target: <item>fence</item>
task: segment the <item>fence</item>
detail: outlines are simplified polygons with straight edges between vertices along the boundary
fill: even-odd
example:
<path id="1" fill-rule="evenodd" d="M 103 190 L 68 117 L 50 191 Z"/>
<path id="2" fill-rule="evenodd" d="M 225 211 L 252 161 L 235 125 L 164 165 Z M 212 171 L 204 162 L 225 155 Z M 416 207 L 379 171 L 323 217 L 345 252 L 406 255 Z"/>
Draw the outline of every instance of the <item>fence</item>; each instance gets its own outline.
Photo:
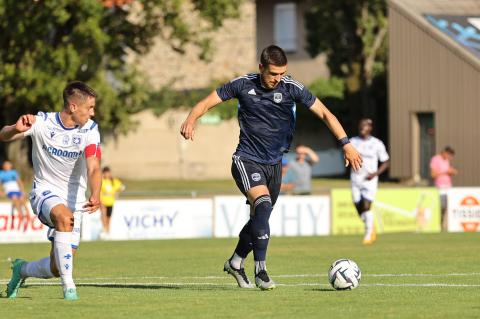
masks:
<path id="1" fill-rule="evenodd" d="M 236 237 L 242 227 L 249 217 L 249 209 L 243 196 L 217 196 L 206 199 L 117 200 L 111 222 L 110 238 L 116 240 L 147 239 L 207 238 L 216 237 Z M 330 196 L 281 196 L 276 204 L 270 220 L 272 236 L 319 236 L 343 234 L 362 234 L 363 225 L 356 212 L 348 189 L 333 189 Z M 432 188 L 379 189 L 373 208 L 378 233 L 401 232 L 440 232 L 440 206 L 438 190 Z M 454 232 L 480 232 L 480 188 L 452 188 L 448 194 L 448 230 Z M 46 226 L 42 225 L 36 217 L 19 218 L 8 203 L 0 203 L 0 243 L 23 242 L 46 242 Z M 99 212 L 84 216 L 82 226 L 82 240 L 97 240 L 102 230 Z"/>

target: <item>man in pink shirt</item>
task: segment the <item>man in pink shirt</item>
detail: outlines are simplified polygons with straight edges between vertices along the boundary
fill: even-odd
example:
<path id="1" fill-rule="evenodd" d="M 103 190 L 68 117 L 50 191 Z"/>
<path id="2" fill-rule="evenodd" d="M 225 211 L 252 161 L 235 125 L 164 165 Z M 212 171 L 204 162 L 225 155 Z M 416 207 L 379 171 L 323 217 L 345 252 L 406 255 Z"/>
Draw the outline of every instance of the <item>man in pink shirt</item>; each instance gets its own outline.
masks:
<path id="1" fill-rule="evenodd" d="M 434 185 L 438 188 L 440 193 L 441 209 L 441 216 L 442 230 L 447 230 L 447 220 L 446 216 L 447 204 L 447 190 L 452 187 L 452 176 L 456 175 L 459 172 L 451 165 L 450 161 L 452 160 L 455 153 L 453 149 L 449 146 L 447 146 L 437 155 L 433 156 L 430 162 L 430 168 L 431 176 L 434 182 Z"/>

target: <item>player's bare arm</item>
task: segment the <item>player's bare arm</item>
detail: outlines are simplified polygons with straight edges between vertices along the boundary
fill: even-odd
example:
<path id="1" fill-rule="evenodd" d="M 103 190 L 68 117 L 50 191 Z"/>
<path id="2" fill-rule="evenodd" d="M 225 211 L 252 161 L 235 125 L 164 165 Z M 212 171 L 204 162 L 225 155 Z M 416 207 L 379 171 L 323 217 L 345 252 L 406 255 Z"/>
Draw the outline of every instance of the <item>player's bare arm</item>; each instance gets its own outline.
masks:
<path id="1" fill-rule="evenodd" d="M 376 176 L 380 176 L 382 174 L 388 169 L 390 165 L 390 161 L 388 160 L 386 161 L 381 163 L 381 164 L 376 172 L 372 173 L 367 176 L 367 180 L 370 180 L 376 177 Z"/>
<path id="2" fill-rule="evenodd" d="M 196 104 L 189 114 L 186 119 L 181 126 L 181 131 L 180 129 L 181 134 L 185 139 L 189 139 L 193 141 L 194 136 L 195 132 L 195 124 L 197 120 L 212 108 L 222 102 L 221 98 L 220 98 L 215 90 L 206 97 Z"/>
<path id="3" fill-rule="evenodd" d="M 101 171 L 100 158 L 96 156 L 91 156 L 86 158 L 86 161 L 88 178 L 91 194 L 86 205 L 84 207 L 87 212 L 92 213 L 98 210 L 100 206 L 100 195 L 102 179 L 101 178 Z"/>
<path id="4" fill-rule="evenodd" d="M 327 125 L 330 130 L 338 140 L 339 140 L 348 136 L 345 131 L 337 119 L 317 97 L 314 103 L 309 109 L 315 114 Z M 351 166 L 355 172 L 360 169 L 362 165 L 362 159 L 359 153 L 351 143 L 346 143 L 348 144 L 343 145 L 343 149 L 346 163 L 345 162 L 346 166 L 351 165 Z"/>
<path id="5" fill-rule="evenodd" d="M 19 118 L 15 124 L 11 125 L 4 126 L 0 131 L 0 141 L 8 142 L 25 138 L 23 133 L 27 131 L 32 127 L 36 120 L 35 116 L 31 114 L 26 114 L 28 115 L 23 115 Z"/>

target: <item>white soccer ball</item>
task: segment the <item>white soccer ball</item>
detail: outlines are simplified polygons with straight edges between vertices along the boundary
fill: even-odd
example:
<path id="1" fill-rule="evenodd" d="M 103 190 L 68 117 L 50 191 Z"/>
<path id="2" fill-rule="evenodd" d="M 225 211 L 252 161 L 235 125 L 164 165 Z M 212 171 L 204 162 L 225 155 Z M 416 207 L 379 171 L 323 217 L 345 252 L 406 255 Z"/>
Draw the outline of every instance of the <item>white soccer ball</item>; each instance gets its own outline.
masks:
<path id="1" fill-rule="evenodd" d="M 337 290 L 351 290 L 356 288 L 359 284 L 361 277 L 361 271 L 357 264 L 353 261 L 348 259 L 339 259 L 334 262 L 329 269 L 328 276 L 330 284 Z"/>

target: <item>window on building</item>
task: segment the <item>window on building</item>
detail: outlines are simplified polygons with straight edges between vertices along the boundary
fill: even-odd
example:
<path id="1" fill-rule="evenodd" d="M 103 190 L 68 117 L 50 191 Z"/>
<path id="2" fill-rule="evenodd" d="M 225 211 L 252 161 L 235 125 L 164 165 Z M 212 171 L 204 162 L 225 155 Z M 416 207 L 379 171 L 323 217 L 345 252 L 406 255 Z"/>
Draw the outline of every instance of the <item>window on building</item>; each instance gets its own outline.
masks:
<path id="1" fill-rule="evenodd" d="M 287 52 L 295 52 L 297 49 L 297 9 L 295 3 L 281 3 L 275 5 L 274 10 L 274 43 L 282 48 Z"/>

